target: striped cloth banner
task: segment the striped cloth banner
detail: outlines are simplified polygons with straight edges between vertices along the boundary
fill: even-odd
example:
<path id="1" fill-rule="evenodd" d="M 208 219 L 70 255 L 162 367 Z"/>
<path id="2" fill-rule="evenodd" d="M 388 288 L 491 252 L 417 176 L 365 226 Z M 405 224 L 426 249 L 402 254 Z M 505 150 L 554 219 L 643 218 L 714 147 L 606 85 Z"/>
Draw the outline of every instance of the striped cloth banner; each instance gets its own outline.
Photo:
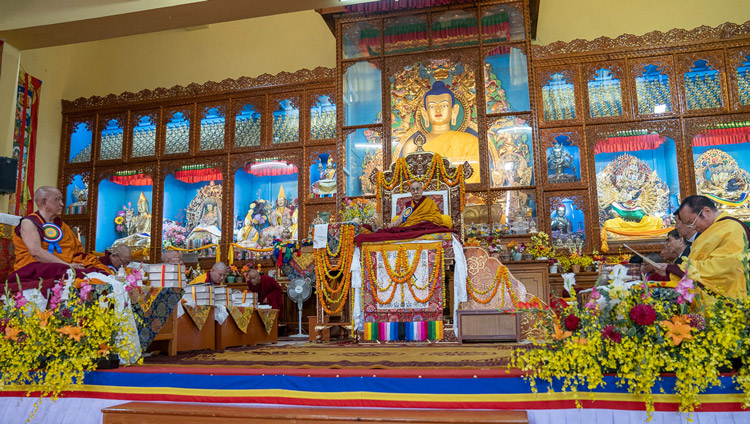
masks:
<path id="1" fill-rule="evenodd" d="M 410 341 L 439 340 L 443 339 L 443 321 L 418 321 L 416 322 L 366 322 L 364 328 L 364 339 L 367 341 L 374 341 L 378 340 L 385 341 L 397 341 L 395 340 Z"/>

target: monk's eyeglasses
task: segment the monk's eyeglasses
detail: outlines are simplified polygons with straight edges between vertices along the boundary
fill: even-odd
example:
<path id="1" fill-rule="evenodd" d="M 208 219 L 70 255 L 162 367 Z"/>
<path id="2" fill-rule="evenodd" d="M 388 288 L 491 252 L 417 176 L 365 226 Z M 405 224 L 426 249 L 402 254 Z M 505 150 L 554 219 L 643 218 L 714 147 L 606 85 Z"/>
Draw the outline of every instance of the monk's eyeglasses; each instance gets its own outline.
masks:
<path id="1" fill-rule="evenodd" d="M 686 225 L 687 228 L 695 228 L 695 223 L 696 225 L 697 220 L 702 214 L 702 209 L 697 215 L 694 220 L 693 220 L 691 224 Z"/>

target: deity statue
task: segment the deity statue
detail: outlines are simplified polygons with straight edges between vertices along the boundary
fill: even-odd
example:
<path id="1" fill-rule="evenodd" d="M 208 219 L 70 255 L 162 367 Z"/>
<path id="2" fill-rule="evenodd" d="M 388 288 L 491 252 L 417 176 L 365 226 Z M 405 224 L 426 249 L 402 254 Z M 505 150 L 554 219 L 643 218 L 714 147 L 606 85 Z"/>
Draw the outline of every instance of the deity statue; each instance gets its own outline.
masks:
<path id="1" fill-rule="evenodd" d="M 143 192 L 141 192 L 137 204 L 138 215 L 134 215 L 133 209 L 129 207 L 125 207 L 125 226 L 128 235 L 115 241 L 112 246 L 112 248 L 122 245 L 140 249 L 150 246 L 151 219 L 152 217 L 149 210 L 149 204 L 148 200 Z"/>
<path id="2" fill-rule="evenodd" d="M 566 207 L 561 204 L 557 206 L 555 214 L 556 215 L 552 220 L 551 227 L 552 231 L 558 231 L 563 234 L 569 234 L 573 232 L 573 226 L 571 220 L 566 217 Z"/>
<path id="3" fill-rule="evenodd" d="M 666 223 L 655 214 L 666 216 L 669 212 L 669 190 L 665 183 L 661 180 L 656 171 L 651 170 L 645 162 L 630 155 L 624 153 L 597 174 L 598 199 L 603 227 L 617 236 L 649 236 L 651 231 L 664 229 Z"/>
<path id="4" fill-rule="evenodd" d="M 426 140 L 422 150 L 437 153 L 457 164 L 468 162 L 478 166 L 479 162 L 479 154 L 478 137 L 472 133 L 452 130 L 451 125 L 456 126 L 460 113 L 461 106 L 456 100 L 455 94 L 449 89 L 443 81 L 439 80 L 433 83 L 431 88 L 426 92 L 419 112 L 425 131 L 419 130 L 396 148 L 395 156 L 400 157 L 417 151 L 416 139 L 420 136 Z M 480 179 L 479 172 L 475 172 L 466 182 L 471 183 L 478 183 Z"/>
<path id="5" fill-rule="evenodd" d="M 270 215 L 271 226 L 281 226 L 283 223 L 284 217 L 290 214 L 291 210 L 287 206 L 287 199 L 284 192 L 283 186 L 281 186 L 277 197 L 276 204 Z"/>
<path id="6" fill-rule="evenodd" d="M 695 161 L 695 174 L 698 193 L 706 196 L 712 199 L 720 210 L 725 211 L 735 217 L 744 221 L 750 220 L 750 195 L 747 191 L 750 187 L 750 173 L 740 167 L 734 158 L 729 154 L 719 149 L 712 148 L 700 155 Z"/>
<path id="7" fill-rule="evenodd" d="M 88 186 L 84 184 L 84 187 L 79 189 L 79 187 L 75 186 L 72 193 L 76 201 L 70 206 L 82 206 L 87 204 L 88 190 Z"/>
<path id="8" fill-rule="evenodd" d="M 319 179 L 312 184 L 311 190 L 320 197 L 333 197 L 336 193 L 336 165 L 332 158 L 328 157 L 325 167 L 320 157 L 318 160 Z"/>
<path id="9" fill-rule="evenodd" d="M 577 169 L 574 163 L 574 158 L 565 148 L 562 144 L 557 141 L 556 140 L 548 154 L 547 163 L 549 172 L 548 175 L 548 179 L 550 183 L 560 183 L 577 181 L 576 173 Z M 565 169 L 570 169 L 570 172 L 565 172 Z"/>
<path id="10" fill-rule="evenodd" d="M 188 245 L 199 245 L 204 244 L 210 240 L 210 244 L 215 244 L 219 242 L 221 238 L 221 211 L 217 199 L 213 197 L 209 197 L 204 202 L 202 206 L 199 220 L 197 225 L 192 229 L 187 237 Z M 190 243 L 192 241 L 199 243 Z"/>

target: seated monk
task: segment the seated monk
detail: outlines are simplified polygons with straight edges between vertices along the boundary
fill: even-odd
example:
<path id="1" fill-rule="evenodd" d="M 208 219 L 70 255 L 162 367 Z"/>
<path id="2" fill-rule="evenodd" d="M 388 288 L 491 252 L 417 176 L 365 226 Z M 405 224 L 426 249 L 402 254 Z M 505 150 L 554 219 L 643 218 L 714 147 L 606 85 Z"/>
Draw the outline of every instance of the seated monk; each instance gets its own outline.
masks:
<path id="1" fill-rule="evenodd" d="M 125 267 L 132 261 L 132 252 L 129 246 L 125 245 L 118 245 L 111 250 L 113 251 L 106 250 L 104 255 L 100 257 L 79 253 L 74 256 L 74 263 L 79 263 L 83 264 L 85 268 L 97 268 L 101 272 L 112 275 L 116 275 L 118 271 L 121 267 Z"/>
<path id="2" fill-rule="evenodd" d="M 185 266 L 182 257 L 182 252 L 175 250 L 167 250 L 162 256 L 162 262 L 165 264 L 172 264 Z"/>
<path id="3" fill-rule="evenodd" d="M 423 197 L 423 188 L 420 182 L 415 181 L 411 183 L 410 187 L 411 199 L 407 204 L 402 214 L 395 217 L 391 223 L 391 227 L 411 227 L 426 221 L 442 227 L 452 228 L 453 224 L 451 217 L 447 215 L 443 215 L 434 200 L 428 197 Z"/>
<path id="4" fill-rule="evenodd" d="M 23 290 L 37 288 L 42 280 L 42 294 L 46 296 L 47 291 L 54 286 L 54 280 L 64 277 L 68 269 L 74 269 L 78 278 L 84 278 L 86 272 L 101 272 L 101 268 L 87 267 L 84 263 L 93 263 L 98 260 L 94 255 L 84 255 L 82 245 L 70 227 L 60 220 L 65 206 L 60 190 L 50 186 L 42 186 L 35 191 L 34 200 L 39 210 L 22 218 L 18 226 L 14 229 L 13 236 L 16 258 L 13 272 L 8 276 L 9 286 L 12 291 L 17 290 L 16 279 L 20 280 Z"/>
<path id="5" fill-rule="evenodd" d="M 224 284 L 226 278 L 228 274 L 228 267 L 222 262 L 218 262 L 213 265 L 210 271 L 200 275 L 194 279 L 189 283 L 190 285 L 199 284 L 210 284 L 219 285 Z"/>
<path id="6" fill-rule="evenodd" d="M 275 279 L 266 275 L 262 275 L 256 270 L 250 270 L 248 274 L 248 290 L 257 294 L 257 299 L 259 304 L 264 304 L 269 305 L 274 309 L 281 311 L 283 304 L 283 292 L 281 287 Z"/>

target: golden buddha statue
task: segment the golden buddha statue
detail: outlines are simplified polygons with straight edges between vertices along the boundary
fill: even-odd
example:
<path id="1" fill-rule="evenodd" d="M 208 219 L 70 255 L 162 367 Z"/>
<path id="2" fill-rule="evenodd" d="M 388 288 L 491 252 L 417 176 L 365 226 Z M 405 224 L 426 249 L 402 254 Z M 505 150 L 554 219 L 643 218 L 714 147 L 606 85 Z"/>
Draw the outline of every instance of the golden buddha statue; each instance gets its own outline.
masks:
<path id="1" fill-rule="evenodd" d="M 125 208 L 125 225 L 128 235 L 115 241 L 112 246 L 112 248 L 123 245 L 133 248 L 143 249 L 150 246 L 151 220 L 152 216 L 149 210 L 149 204 L 148 200 L 143 192 L 141 192 L 137 204 L 138 215 L 134 215 L 133 209 L 129 207 Z"/>
<path id="2" fill-rule="evenodd" d="M 420 126 L 426 130 L 418 130 L 406 140 L 398 145 L 394 153 L 394 158 L 400 157 L 418 151 L 418 147 L 415 141 L 418 135 L 424 137 L 426 141 L 422 147 L 424 151 L 437 153 L 456 164 L 463 163 L 467 161 L 478 169 L 479 163 L 479 153 L 478 136 L 469 132 L 452 130 L 451 126 L 457 125 L 461 107 L 454 94 L 443 81 L 439 80 L 433 83 L 431 88 L 425 93 L 422 104 L 418 111 L 422 121 Z M 470 183 L 478 183 L 480 179 L 480 172 L 476 172 L 465 182 Z"/>

